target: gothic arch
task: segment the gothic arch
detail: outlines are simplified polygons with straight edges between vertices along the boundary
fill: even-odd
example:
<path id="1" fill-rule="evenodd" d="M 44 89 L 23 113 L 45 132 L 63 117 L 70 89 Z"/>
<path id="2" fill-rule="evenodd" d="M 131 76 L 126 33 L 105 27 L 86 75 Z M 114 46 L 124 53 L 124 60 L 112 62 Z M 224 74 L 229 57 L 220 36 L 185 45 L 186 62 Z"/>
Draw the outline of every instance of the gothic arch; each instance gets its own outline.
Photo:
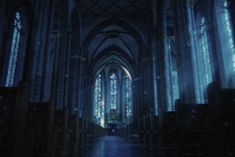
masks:
<path id="1" fill-rule="evenodd" d="M 115 47 L 110 47 L 106 49 L 97 56 L 91 60 L 91 63 L 93 64 L 89 64 L 89 73 L 94 73 L 94 71 L 96 71 L 106 64 L 107 64 L 107 61 L 111 62 L 115 62 L 118 63 L 124 67 L 129 70 L 133 77 L 133 74 L 134 76 L 136 70 L 135 67 L 136 64 L 134 60 L 124 52 L 124 50 L 118 47 L 113 46 Z"/>
<path id="2" fill-rule="evenodd" d="M 87 58 L 87 50 L 89 46 L 89 45 L 93 39 L 99 32 L 101 30 L 112 25 L 115 25 L 120 27 L 127 31 L 127 33 L 131 35 L 137 42 L 140 47 L 140 52 L 135 52 L 139 54 L 139 58 L 141 58 L 143 56 L 144 50 L 145 49 L 144 42 L 141 36 L 138 31 L 137 31 L 130 25 L 124 21 L 117 18 L 111 18 L 102 22 L 96 26 L 89 32 L 84 41 L 81 48 L 81 56 Z"/>

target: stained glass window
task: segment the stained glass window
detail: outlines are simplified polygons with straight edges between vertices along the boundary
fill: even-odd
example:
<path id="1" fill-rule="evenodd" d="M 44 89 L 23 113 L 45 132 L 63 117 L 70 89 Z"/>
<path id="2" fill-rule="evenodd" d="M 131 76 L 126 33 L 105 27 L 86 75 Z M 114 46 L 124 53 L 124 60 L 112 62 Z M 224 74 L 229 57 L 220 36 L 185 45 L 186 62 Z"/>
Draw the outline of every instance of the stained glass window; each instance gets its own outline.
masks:
<path id="1" fill-rule="evenodd" d="M 105 119 L 104 114 L 105 107 L 103 94 L 104 94 L 102 86 L 102 76 L 100 73 L 96 79 L 95 83 L 94 104 L 94 115 L 97 123 L 102 126 L 104 127 L 105 123 Z"/>
<path id="2" fill-rule="evenodd" d="M 133 113 L 132 97 L 132 87 L 130 78 L 126 75 L 125 78 L 124 83 L 125 83 L 124 87 L 125 85 L 125 103 L 126 117 L 128 118 L 132 117 Z"/>
<path id="3" fill-rule="evenodd" d="M 224 3 L 224 16 L 226 27 L 226 29 L 228 37 L 228 42 L 232 57 L 233 67 L 233 71 L 235 71 L 235 50 L 233 36 L 233 31 L 231 26 L 230 15 L 229 11 L 228 9 L 229 5 L 227 1 L 228 0 L 225 0 Z"/>
<path id="4" fill-rule="evenodd" d="M 115 73 L 112 73 L 110 76 L 110 107 L 111 111 L 112 109 L 115 110 L 117 109 L 117 77 Z"/>
<path id="5" fill-rule="evenodd" d="M 207 100 L 206 95 L 204 94 L 208 84 L 212 82 L 212 73 L 211 64 L 210 53 L 208 44 L 209 40 L 208 41 L 207 27 L 204 16 L 203 18 L 202 16 L 200 23 L 200 27 L 199 34 L 200 34 L 199 43 L 201 51 L 198 51 L 198 58 L 199 78 L 200 84 L 199 82 L 200 90 L 200 102 L 198 103 L 205 103 Z"/>
<path id="6" fill-rule="evenodd" d="M 180 95 L 179 97 L 179 92 L 178 77 L 178 72 L 176 71 L 172 71 L 172 88 L 173 102 L 175 103 L 176 100 L 179 99 Z M 174 111 L 174 107 L 175 108 L 174 106 L 170 111 Z"/>
<path id="7" fill-rule="evenodd" d="M 208 43 L 207 31 L 206 30 L 205 18 L 203 17 L 201 21 L 201 31 L 200 29 L 201 39 L 202 53 L 202 57 L 204 65 L 204 68 L 205 84 L 209 84 L 212 80 L 211 66 L 209 50 Z"/>
<path id="8" fill-rule="evenodd" d="M 14 86 L 15 75 L 16 69 L 17 60 L 19 51 L 19 48 L 21 36 L 22 25 L 21 20 L 21 16 L 20 12 L 16 12 L 14 21 L 13 22 L 13 30 L 11 42 L 11 45 L 9 58 L 7 70 L 6 80 L 5 85 L 6 87 L 10 87 Z"/>

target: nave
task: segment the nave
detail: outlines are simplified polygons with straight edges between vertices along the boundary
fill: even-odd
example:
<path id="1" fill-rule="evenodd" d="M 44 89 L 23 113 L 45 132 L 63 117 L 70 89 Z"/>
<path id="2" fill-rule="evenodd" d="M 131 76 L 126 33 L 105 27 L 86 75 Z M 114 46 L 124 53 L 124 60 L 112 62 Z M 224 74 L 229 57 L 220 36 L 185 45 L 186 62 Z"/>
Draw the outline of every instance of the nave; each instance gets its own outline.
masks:
<path id="1" fill-rule="evenodd" d="M 0 0 L 0 157 L 82 157 L 82 155 L 94 157 L 129 157 L 186 157 L 235 157 L 235 26 L 235 0 Z"/>
<path id="2" fill-rule="evenodd" d="M 151 151 L 146 149 L 146 147 L 142 147 L 140 144 L 133 142 L 135 141 L 130 141 L 119 136 L 104 136 L 100 138 L 94 143 L 94 144 L 90 146 L 88 150 L 86 150 L 86 154 L 85 152 L 82 157 L 154 157 L 154 153 Z"/>

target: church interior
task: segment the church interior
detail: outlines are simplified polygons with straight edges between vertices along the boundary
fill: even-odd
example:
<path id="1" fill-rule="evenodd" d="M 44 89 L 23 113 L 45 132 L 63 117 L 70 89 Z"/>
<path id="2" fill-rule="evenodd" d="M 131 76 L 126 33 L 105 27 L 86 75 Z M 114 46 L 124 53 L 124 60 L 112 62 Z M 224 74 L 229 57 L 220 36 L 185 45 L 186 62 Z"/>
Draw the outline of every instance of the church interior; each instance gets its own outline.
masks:
<path id="1" fill-rule="evenodd" d="M 230 0 L 0 0 L 0 157 L 152 157 L 235 157 L 235 19 L 235 0 Z"/>

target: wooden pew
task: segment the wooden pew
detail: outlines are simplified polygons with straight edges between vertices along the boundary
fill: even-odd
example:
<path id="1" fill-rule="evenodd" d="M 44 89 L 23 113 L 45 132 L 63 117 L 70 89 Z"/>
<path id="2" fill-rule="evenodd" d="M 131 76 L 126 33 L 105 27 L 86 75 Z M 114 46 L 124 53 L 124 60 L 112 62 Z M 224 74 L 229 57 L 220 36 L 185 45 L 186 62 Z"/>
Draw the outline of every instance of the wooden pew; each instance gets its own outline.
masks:
<path id="1" fill-rule="evenodd" d="M 15 142 L 15 134 L 14 130 L 16 122 L 17 122 L 16 116 L 17 94 L 17 89 L 15 88 L 0 88 L 0 156 L 6 157 L 4 156 L 10 157 L 14 156 L 14 152 L 16 145 L 14 144 Z"/>
<path id="2" fill-rule="evenodd" d="M 159 117 L 157 116 L 153 116 L 152 119 L 151 135 L 152 143 L 152 147 L 154 151 L 155 152 L 157 153 L 159 145 L 159 139 L 160 141 L 159 135 L 160 137 L 160 132 Z"/>
<path id="3" fill-rule="evenodd" d="M 69 115 L 68 125 L 68 129 L 69 139 L 68 143 L 69 151 L 68 149 L 69 153 L 69 156 L 72 156 L 78 151 L 76 147 L 77 147 L 78 140 L 79 136 L 79 124 L 78 115 L 74 114 L 75 115 Z"/>
<path id="4" fill-rule="evenodd" d="M 52 108 L 50 103 L 48 102 L 30 102 L 28 108 L 28 112 L 27 116 L 26 129 L 25 133 L 27 138 L 26 147 L 28 151 L 28 153 L 27 151 L 28 157 L 33 156 L 38 156 L 45 157 L 49 155 L 50 153 L 50 156 L 54 156 L 52 152 L 55 152 L 55 137 L 52 133 L 53 127 L 53 120 L 54 120 Z"/>
<path id="5" fill-rule="evenodd" d="M 207 156 L 210 137 L 209 131 L 208 110 L 208 105 L 206 104 L 177 104 L 176 108 L 177 118 L 179 129 L 179 140 L 178 144 L 180 145 L 179 148 L 179 156 L 184 157 L 202 157 Z"/>
<path id="6" fill-rule="evenodd" d="M 218 123 L 220 126 L 218 128 L 223 131 L 220 133 L 222 137 L 221 146 L 222 150 L 224 147 L 224 154 L 222 154 L 226 157 L 230 157 L 235 156 L 235 89 L 223 89 L 221 90 L 220 91 L 220 96 L 219 115 L 219 119 L 220 123 Z"/>
<path id="7" fill-rule="evenodd" d="M 230 157 L 235 156 L 235 106 L 234 104 L 230 104 L 228 105 L 224 105 L 220 106 L 220 118 L 222 122 L 221 125 L 222 129 L 222 133 L 221 134 L 223 138 L 223 141 L 221 141 L 221 148 L 224 148 L 224 156 L 226 157 Z"/>
<path id="8" fill-rule="evenodd" d="M 176 156 L 177 152 L 177 133 L 176 113 L 172 111 L 173 112 L 168 112 L 164 113 L 164 119 L 163 128 L 161 132 L 162 140 L 161 139 L 162 150 L 161 150 L 164 155 L 173 157 Z"/>

